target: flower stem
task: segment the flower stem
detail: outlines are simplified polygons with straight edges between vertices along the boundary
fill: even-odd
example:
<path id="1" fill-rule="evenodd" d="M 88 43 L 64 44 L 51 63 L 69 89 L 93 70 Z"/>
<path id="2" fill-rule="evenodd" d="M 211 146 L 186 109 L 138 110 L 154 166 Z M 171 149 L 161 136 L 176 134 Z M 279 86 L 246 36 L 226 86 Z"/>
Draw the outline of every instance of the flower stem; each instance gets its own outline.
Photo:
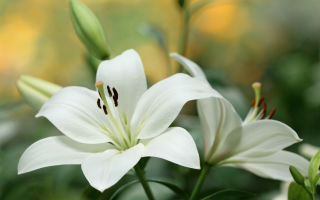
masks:
<path id="1" fill-rule="evenodd" d="M 141 183 L 149 200 L 155 200 L 155 199 L 149 185 L 146 180 L 144 176 L 144 171 L 145 170 L 141 169 L 137 164 L 134 168 L 136 175 Z"/>
<path id="2" fill-rule="evenodd" d="M 198 194 L 199 193 L 206 176 L 208 173 L 211 166 L 208 164 L 206 162 L 202 169 L 200 173 L 199 177 L 189 200 L 195 200 Z"/>

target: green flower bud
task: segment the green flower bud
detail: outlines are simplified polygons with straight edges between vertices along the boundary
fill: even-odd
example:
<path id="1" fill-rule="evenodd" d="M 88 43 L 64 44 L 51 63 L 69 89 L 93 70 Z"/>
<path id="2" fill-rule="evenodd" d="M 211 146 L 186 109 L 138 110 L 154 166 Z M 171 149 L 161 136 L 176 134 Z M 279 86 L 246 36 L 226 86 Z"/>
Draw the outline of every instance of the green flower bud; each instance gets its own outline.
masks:
<path id="1" fill-rule="evenodd" d="M 300 185 L 304 186 L 304 179 L 303 175 L 294 167 L 292 166 L 289 167 L 290 171 L 290 172 L 296 183 L 298 183 Z"/>
<path id="2" fill-rule="evenodd" d="M 75 30 L 78 36 L 87 48 L 90 53 L 99 59 L 104 60 L 109 58 L 109 52 L 107 48 L 107 44 L 102 26 L 97 18 L 94 14 L 87 6 L 80 2 L 76 0 L 70 0 L 70 9 L 72 22 Z"/>
<path id="3" fill-rule="evenodd" d="M 45 102 L 55 93 L 62 88 L 62 87 L 44 80 L 25 75 L 21 75 L 17 82 L 17 87 L 20 93 L 24 98 L 25 101 L 33 108 L 38 111 Z"/>

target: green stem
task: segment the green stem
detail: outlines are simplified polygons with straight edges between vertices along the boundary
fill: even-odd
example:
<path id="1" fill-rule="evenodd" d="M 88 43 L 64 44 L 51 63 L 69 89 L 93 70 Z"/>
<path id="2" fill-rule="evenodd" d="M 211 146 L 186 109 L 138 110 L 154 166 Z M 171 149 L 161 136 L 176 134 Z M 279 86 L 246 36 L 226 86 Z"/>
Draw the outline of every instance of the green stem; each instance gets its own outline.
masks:
<path id="1" fill-rule="evenodd" d="M 208 173 L 211 166 L 208 164 L 206 162 L 202 169 L 200 173 L 199 177 L 189 200 L 195 200 L 198 194 L 199 193 L 206 176 Z"/>
<path id="2" fill-rule="evenodd" d="M 144 170 L 142 169 L 137 165 L 134 167 L 136 175 L 141 183 L 149 200 L 155 200 L 155 199 L 149 185 L 146 180 L 144 176 Z"/>

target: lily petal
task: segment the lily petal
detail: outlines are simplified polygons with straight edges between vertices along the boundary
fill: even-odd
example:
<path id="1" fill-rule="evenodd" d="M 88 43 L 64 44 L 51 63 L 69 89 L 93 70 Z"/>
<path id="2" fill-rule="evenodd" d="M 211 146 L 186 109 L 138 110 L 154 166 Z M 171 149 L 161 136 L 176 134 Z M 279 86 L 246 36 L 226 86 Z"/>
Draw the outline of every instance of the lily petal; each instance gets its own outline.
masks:
<path id="1" fill-rule="evenodd" d="M 273 152 L 280 150 L 297 142 L 301 141 L 296 132 L 291 128 L 287 125 L 281 122 L 274 120 L 259 120 L 244 125 L 242 129 L 238 129 L 235 134 L 241 134 L 242 136 L 239 144 L 234 151 L 235 153 L 250 156 L 250 154 L 255 154 Z"/>
<path id="2" fill-rule="evenodd" d="M 108 127 L 108 122 L 107 118 L 104 114 L 103 111 L 99 110 L 97 105 L 98 93 L 94 91 L 81 87 L 77 87 L 73 86 L 64 88 L 59 91 L 43 105 L 36 117 L 44 116 L 60 130 L 64 134 L 77 142 L 90 144 L 110 142 L 110 138 L 107 137 L 105 133 L 101 127 Z"/>
<path id="3" fill-rule="evenodd" d="M 195 63 L 189 59 L 186 58 L 176 53 L 171 53 L 170 56 L 180 63 L 184 68 L 187 71 L 193 76 L 196 78 L 199 78 L 207 82 L 206 76 L 205 75 L 202 69 Z"/>
<path id="4" fill-rule="evenodd" d="M 125 151 L 121 152 L 117 150 L 108 150 L 102 153 L 92 155 L 85 160 L 82 165 L 82 170 L 85 176 L 89 182 L 91 186 L 102 192 L 113 185 L 118 181 L 132 168 L 137 164 L 141 157 L 143 152 L 144 148 L 143 144 L 139 144 Z"/>
<path id="5" fill-rule="evenodd" d="M 138 139 L 147 139 L 156 136 L 165 131 L 177 116 L 185 103 L 192 100 L 210 97 L 219 95 L 206 84 L 202 81 L 192 78 L 185 74 L 176 74 L 155 84 L 144 93 L 137 104 L 131 123 L 132 130 L 139 134 Z"/>
<path id="6" fill-rule="evenodd" d="M 162 134 L 152 139 L 145 144 L 145 150 L 143 156 L 146 157 L 148 156 L 161 158 L 183 166 L 191 168 L 200 169 L 200 161 L 198 153 L 197 148 L 192 137 L 185 129 L 178 127 L 173 127 L 168 129 Z"/>
<path id="7" fill-rule="evenodd" d="M 273 154 L 262 157 L 258 157 L 250 159 L 244 158 L 242 163 L 240 157 L 234 158 L 238 160 L 235 161 L 240 163 L 236 164 L 232 164 L 232 166 L 240 167 L 252 172 L 257 175 L 262 177 L 275 179 L 285 181 L 292 181 L 293 179 L 289 171 L 289 166 L 291 165 L 297 168 L 302 175 L 307 176 L 308 164 L 310 163 L 306 159 L 294 153 L 286 151 L 280 151 Z M 230 161 L 225 162 L 231 162 Z"/>
<path id="8" fill-rule="evenodd" d="M 110 60 L 103 61 L 99 66 L 97 73 L 96 81 L 101 81 L 108 85 L 112 88 L 113 87 L 117 90 L 119 97 L 119 105 L 118 107 L 121 113 L 127 115 L 127 119 L 130 120 L 135 107 L 140 97 L 147 89 L 147 85 L 146 78 L 142 62 L 139 55 L 135 50 L 131 49 L 124 52 L 120 55 Z"/>
<path id="9" fill-rule="evenodd" d="M 204 151 L 205 159 L 207 160 L 214 159 L 210 157 L 215 153 L 215 155 L 224 154 L 230 149 L 236 148 L 234 147 L 239 141 L 238 139 L 242 136 L 239 134 L 235 137 L 236 139 L 231 140 L 229 136 L 235 128 L 241 127 L 241 120 L 233 107 L 226 99 L 222 98 L 208 98 L 206 99 L 202 99 L 197 102 L 199 117 L 200 117 L 203 134 Z"/>
<path id="10" fill-rule="evenodd" d="M 81 144 L 72 140 L 65 136 L 53 136 L 38 141 L 33 144 L 28 148 L 24 152 L 19 161 L 18 168 L 18 174 L 29 172 L 41 168 L 51 166 L 73 164 L 80 164 L 87 157 L 93 153 L 106 150 L 112 146 L 108 144 L 98 144 L 93 145 L 87 144 Z"/>

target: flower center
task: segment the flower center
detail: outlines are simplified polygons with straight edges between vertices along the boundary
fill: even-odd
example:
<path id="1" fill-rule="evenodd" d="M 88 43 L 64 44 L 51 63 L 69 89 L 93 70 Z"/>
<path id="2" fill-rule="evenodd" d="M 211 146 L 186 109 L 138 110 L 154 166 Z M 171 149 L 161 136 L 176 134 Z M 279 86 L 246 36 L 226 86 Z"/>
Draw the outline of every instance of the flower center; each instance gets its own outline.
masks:
<path id="1" fill-rule="evenodd" d="M 252 88 L 253 88 L 255 94 L 255 98 L 252 100 L 251 104 L 251 108 L 246 117 L 244 121 L 244 123 L 247 123 L 252 122 L 256 120 L 265 119 L 271 119 L 274 115 L 276 111 L 276 108 L 273 109 L 268 116 L 266 116 L 267 110 L 267 105 L 264 100 L 265 100 L 265 97 L 263 95 L 261 98 L 261 83 L 257 82 L 256 82 L 252 84 Z"/>
<path id="2" fill-rule="evenodd" d="M 98 81 L 95 85 L 97 89 L 99 94 L 99 98 L 97 100 L 97 106 L 106 116 L 109 120 L 107 121 L 109 122 L 107 127 L 100 127 L 112 141 L 112 142 L 118 149 L 123 150 L 127 149 L 135 145 L 137 140 L 132 136 L 128 122 L 125 114 L 121 114 L 118 108 L 119 104 L 118 99 L 119 101 L 119 96 L 115 87 L 111 88 L 108 84 L 105 88 L 103 81 Z"/>

